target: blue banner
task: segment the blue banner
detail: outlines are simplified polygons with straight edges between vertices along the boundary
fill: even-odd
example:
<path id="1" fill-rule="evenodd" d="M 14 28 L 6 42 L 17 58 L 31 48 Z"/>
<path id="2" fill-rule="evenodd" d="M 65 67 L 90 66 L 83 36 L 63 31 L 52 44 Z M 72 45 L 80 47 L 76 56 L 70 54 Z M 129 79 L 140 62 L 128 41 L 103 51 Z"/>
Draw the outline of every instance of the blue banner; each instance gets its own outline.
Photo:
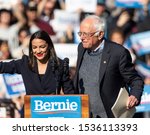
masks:
<path id="1" fill-rule="evenodd" d="M 144 91 L 142 96 L 140 105 L 136 107 L 136 112 L 146 112 L 150 111 L 150 85 L 145 85 L 144 87 Z"/>
<path id="2" fill-rule="evenodd" d="M 149 39 L 150 35 L 150 31 L 145 31 L 147 32 L 143 32 L 131 35 L 130 38 L 131 44 L 131 48 L 133 48 L 137 54 L 139 56 L 143 55 L 148 54 L 150 53 L 150 40 Z"/>
<path id="3" fill-rule="evenodd" d="M 141 61 L 136 61 L 136 69 L 142 76 L 150 78 L 150 66 L 147 64 Z"/>
<path id="4" fill-rule="evenodd" d="M 143 8 L 143 4 L 142 4 L 141 0 L 116 0 L 115 4 L 117 7 L 130 8 Z"/>
<path id="5" fill-rule="evenodd" d="M 56 118 L 54 117 L 63 118 L 80 118 L 82 117 L 81 112 L 81 97 L 79 96 L 32 96 L 30 100 L 31 110 L 31 118 Z"/>

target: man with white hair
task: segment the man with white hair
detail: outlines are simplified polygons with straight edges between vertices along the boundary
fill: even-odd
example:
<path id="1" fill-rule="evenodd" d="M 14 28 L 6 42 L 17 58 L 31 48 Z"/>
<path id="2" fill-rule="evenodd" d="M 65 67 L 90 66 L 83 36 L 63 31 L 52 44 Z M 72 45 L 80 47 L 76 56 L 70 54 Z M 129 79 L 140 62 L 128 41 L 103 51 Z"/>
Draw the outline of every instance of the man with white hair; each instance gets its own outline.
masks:
<path id="1" fill-rule="evenodd" d="M 114 117 L 113 112 L 112 114 L 111 108 L 115 102 L 121 87 L 129 86 L 130 88 L 129 97 L 127 101 L 127 110 L 132 108 L 140 103 L 141 97 L 143 90 L 143 81 L 134 68 L 129 51 L 122 46 L 116 43 L 109 41 L 104 37 L 105 33 L 105 23 L 102 19 L 95 15 L 89 15 L 81 22 L 80 26 L 80 30 L 78 34 L 81 40 L 81 42 L 78 47 L 78 55 L 76 71 L 74 79 L 74 83 L 75 89 L 77 94 L 88 94 L 90 102 L 90 117 L 101 118 Z"/>

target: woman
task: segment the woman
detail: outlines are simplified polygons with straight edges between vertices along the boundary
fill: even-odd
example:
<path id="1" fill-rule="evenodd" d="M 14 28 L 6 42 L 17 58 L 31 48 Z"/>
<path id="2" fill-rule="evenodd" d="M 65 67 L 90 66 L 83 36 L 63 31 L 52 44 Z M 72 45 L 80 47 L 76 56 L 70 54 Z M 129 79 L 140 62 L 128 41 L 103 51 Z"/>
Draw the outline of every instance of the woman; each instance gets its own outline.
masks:
<path id="1" fill-rule="evenodd" d="M 12 59 L 12 58 L 9 47 L 8 42 L 5 40 L 0 40 L 0 60 L 3 60 Z"/>
<path id="2" fill-rule="evenodd" d="M 47 94 L 59 94 L 61 89 L 63 90 L 64 94 L 74 94 L 72 82 L 70 79 L 68 72 L 64 72 L 64 62 L 57 57 L 54 48 L 53 44 L 48 34 L 44 31 L 37 31 L 31 36 L 29 44 L 29 56 L 25 55 L 23 55 L 22 59 L 15 60 L 8 62 L 0 62 L 0 73 L 8 73 L 12 74 L 16 73 L 21 74 L 23 79 L 26 90 L 26 94 L 28 95 Z"/>

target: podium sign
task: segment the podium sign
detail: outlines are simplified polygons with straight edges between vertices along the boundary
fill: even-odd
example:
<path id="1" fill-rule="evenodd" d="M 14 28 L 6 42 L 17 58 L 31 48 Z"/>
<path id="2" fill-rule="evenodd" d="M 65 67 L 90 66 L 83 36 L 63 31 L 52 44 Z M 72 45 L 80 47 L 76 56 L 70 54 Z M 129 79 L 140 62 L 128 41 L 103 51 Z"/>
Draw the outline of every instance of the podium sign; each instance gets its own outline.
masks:
<path id="1" fill-rule="evenodd" d="M 41 95 L 43 96 L 38 95 L 35 95 L 31 96 L 25 96 L 25 117 L 27 118 L 31 117 L 32 118 L 58 118 L 56 117 L 63 118 L 76 118 L 89 117 L 89 113 L 88 96 L 86 95 L 48 95 Z"/>
<path id="2" fill-rule="evenodd" d="M 36 118 L 43 117 L 41 118 L 56 117 L 65 117 L 67 118 L 72 117 L 77 118 L 81 118 L 81 101 L 80 97 L 68 96 L 58 96 L 54 97 L 54 96 L 49 97 L 40 96 L 36 97 L 31 97 L 31 114 L 32 118 Z"/>

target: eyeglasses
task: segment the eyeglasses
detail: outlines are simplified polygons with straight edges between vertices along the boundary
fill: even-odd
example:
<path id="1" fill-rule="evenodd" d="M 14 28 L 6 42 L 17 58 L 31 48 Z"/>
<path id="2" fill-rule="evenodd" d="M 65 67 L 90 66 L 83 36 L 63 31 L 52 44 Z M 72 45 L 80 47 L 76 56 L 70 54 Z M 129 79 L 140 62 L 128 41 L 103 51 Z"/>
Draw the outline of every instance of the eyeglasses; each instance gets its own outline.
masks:
<path id="1" fill-rule="evenodd" d="M 96 31 L 91 33 L 82 32 L 78 32 L 79 37 L 83 36 L 86 37 L 92 37 L 93 36 L 98 32 L 100 31 Z"/>

